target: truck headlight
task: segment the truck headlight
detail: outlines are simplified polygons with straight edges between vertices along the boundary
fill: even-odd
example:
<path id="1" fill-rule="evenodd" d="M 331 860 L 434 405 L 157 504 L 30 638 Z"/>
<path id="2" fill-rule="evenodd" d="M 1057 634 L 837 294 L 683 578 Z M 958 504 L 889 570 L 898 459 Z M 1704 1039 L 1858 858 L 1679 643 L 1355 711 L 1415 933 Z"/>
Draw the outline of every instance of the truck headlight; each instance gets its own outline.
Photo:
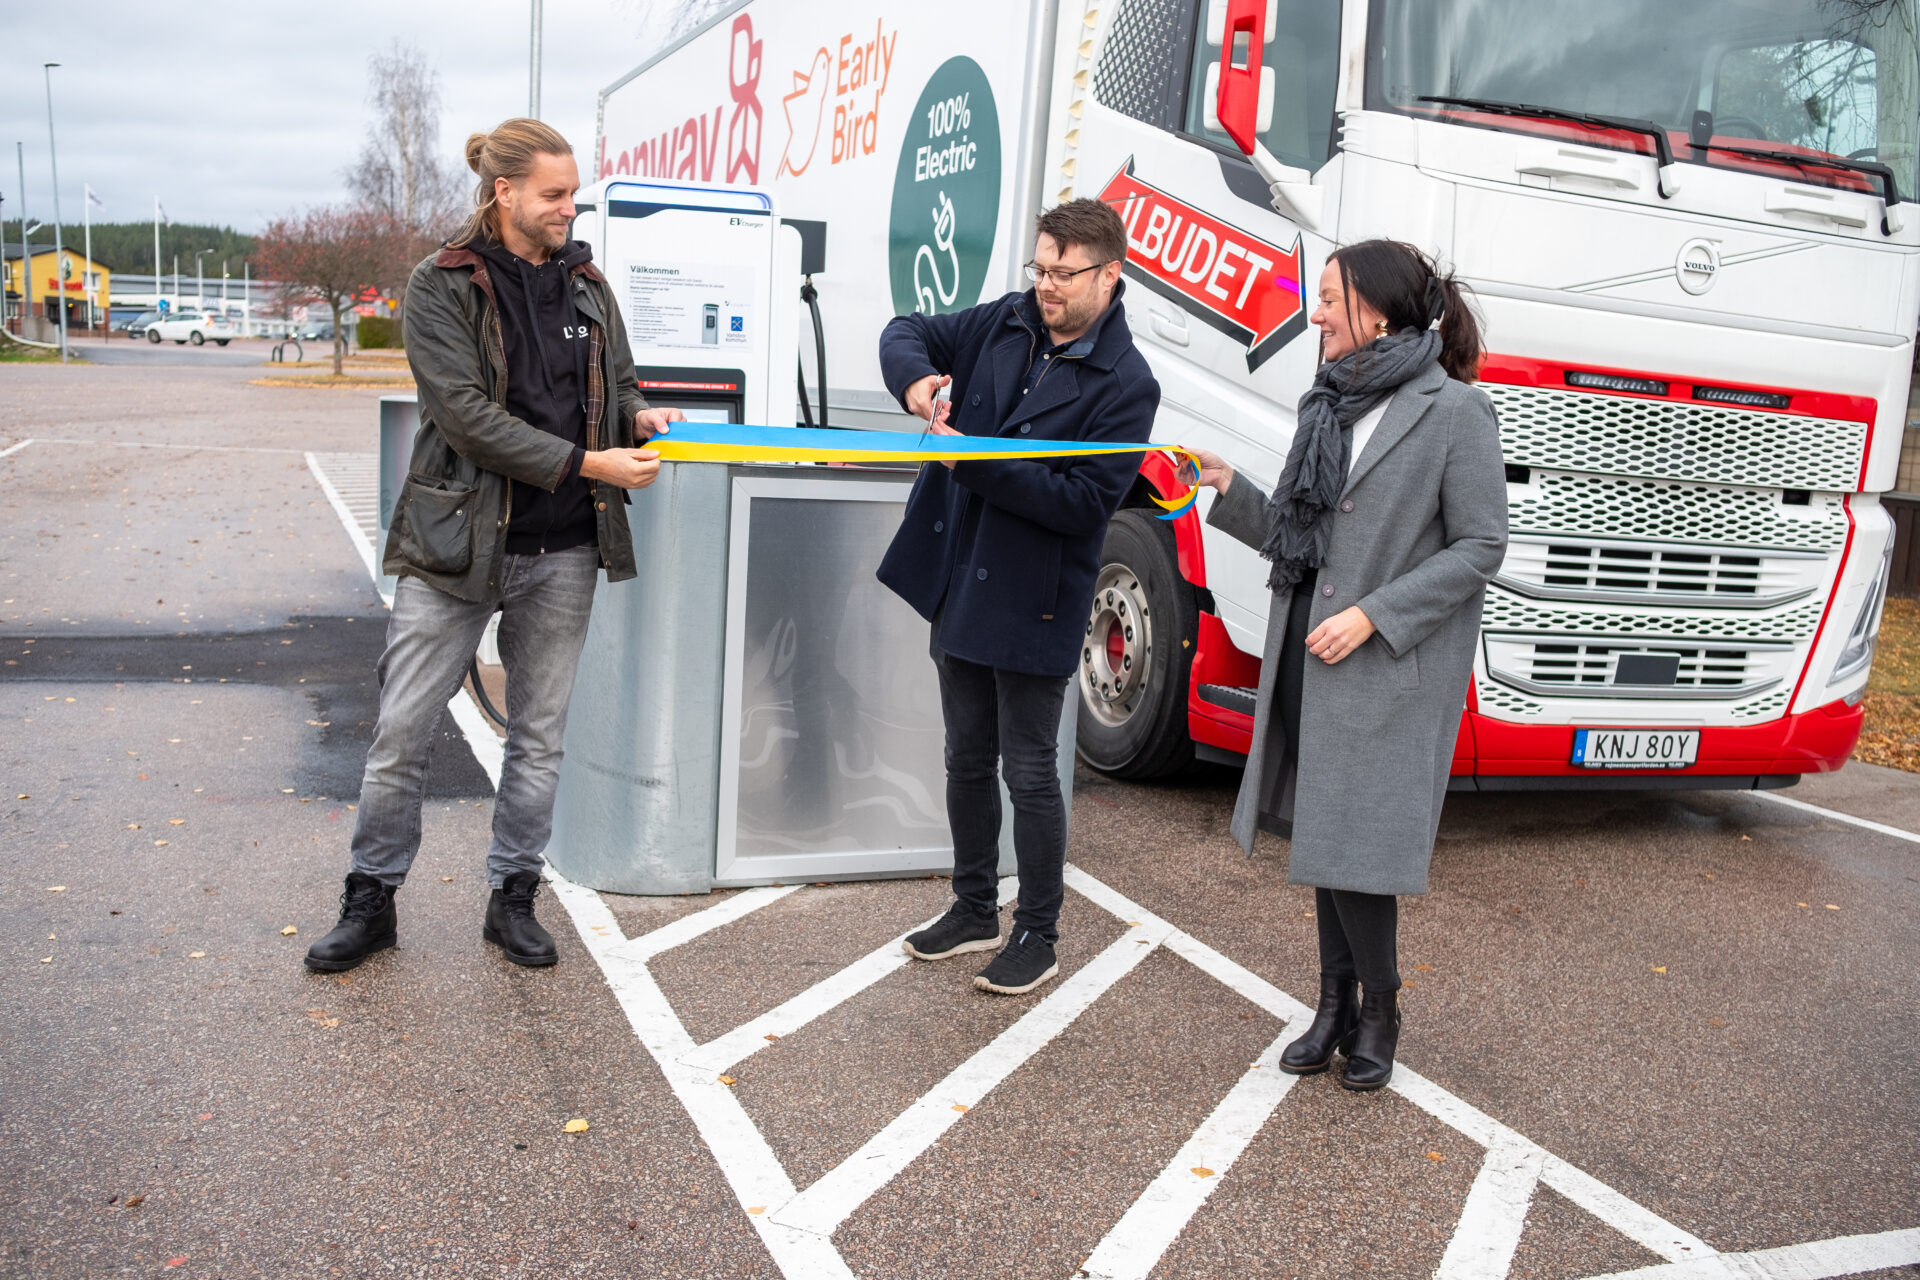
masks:
<path id="1" fill-rule="evenodd" d="M 1830 683 L 1838 683 L 1865 670 L 1872 660 L 1881 623 L 1886 589 L 1888 585 L 1893 547 L 1890 539 L 1875 577 L 1867 591 L 1860 610 L 1848 634 L 1830 678 Z"/>

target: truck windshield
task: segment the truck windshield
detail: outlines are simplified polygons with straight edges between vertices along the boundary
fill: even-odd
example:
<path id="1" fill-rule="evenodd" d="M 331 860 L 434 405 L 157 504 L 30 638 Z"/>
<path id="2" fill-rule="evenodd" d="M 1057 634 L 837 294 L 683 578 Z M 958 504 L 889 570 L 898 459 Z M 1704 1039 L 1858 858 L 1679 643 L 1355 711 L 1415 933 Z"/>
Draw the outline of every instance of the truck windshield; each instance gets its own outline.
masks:
<path id="1" fill-rule="evenodd" d="M 1395 0 L 1373 0 L 1366 99 L 1368 107 L 1466 124 L 1566 138 L 1613 149 L 1654 152 L 1647 133 L 1529 117 L 1515 105 L 1654 123 L 1668 131 L 1674 159 L 1788 176 L 1791 180 L 1861 190 L 1880 190 L 1872 174 L 1785 162 L 1783 152 L 1887 165 L 1906 200 L 1916 193 L 1916 135 L 1920 133 L 1920 52 L 1914 0 Z M 1483 112 L 1460 100 L 1479 100 L 1501 107 Z"/>

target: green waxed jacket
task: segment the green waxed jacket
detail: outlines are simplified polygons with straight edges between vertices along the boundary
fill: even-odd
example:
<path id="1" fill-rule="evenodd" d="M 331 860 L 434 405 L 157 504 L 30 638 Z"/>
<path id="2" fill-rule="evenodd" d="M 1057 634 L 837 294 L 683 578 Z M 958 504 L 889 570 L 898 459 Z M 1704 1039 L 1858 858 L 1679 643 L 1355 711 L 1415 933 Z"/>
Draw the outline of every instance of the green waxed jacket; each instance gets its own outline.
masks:
<path id="1" fill-rule="evenodd" d="M 553 492 L 565 477 L 573 445 L 514 417 L 506 408 L 507 370 L 498 306 L 483 258 L 467 247 L 446 247 L 421 262 L 411 274 L 403 320 L 404 341 L 418 393 L 420 424 L 383 555 L 385 573 L 418 578 L 456 597 L 477 602 L 500 599 L 512 479 Z M 573 270 L 574 305 L 589 322 L 587 450 L 635 446 L 635 416 L 648 407 L 637 386 L 634 364 L 612 289 L 590 261 Z M 635 577 L 635 558 L 626 512 L 626 490 L 591 481 L 599 558 L 610 582 Z"/>

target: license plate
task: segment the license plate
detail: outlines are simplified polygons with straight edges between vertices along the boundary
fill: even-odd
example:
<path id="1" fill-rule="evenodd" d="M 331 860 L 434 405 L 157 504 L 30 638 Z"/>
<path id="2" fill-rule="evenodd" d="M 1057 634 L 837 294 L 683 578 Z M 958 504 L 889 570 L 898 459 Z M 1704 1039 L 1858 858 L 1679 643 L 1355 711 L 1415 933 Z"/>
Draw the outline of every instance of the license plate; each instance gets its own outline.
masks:
<path id="1" fill-rule="evenodd" d="M 1571 758 L 1572 765 L 1593 769 L 1675 769 L 1688 767 L 1696 763 L 1699 738 L 1699 731 L 1576 729 Z"/>

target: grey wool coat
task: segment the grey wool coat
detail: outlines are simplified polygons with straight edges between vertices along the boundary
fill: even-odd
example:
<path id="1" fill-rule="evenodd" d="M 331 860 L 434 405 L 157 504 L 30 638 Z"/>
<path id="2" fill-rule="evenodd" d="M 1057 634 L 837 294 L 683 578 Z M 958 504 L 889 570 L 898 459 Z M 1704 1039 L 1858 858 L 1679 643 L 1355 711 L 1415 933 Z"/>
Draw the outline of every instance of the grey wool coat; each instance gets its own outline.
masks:
<path id="1" fill-rule="evenodd" d="M 1508 535 L 1505 478 L 1495 413 L 1485 392 L 1449 378 L 1436 364 L 1401 386 L 1348 475 L 1312 604 L 1312 626 L 1358 604 L 1377 631 L 1343 660 L 1330 666 L 1308 652 L 1303 665 L 1298 760 L 1292 760 L 1275 699 L 1291 593 L 1275 593 L 1269 614 L 1251 749 L 1232 821 L 1232 834 L 1251 855 L 1263 813 L 1292 823 L 1290 883 L 1382 894 L 1423 894 L 1473 661 L 1485 588 L 1503 560 Z M 1208 514 L 1208 522 L 1257 550 L 1268 535 L 1267 494 L 1238 473 Z"/>

